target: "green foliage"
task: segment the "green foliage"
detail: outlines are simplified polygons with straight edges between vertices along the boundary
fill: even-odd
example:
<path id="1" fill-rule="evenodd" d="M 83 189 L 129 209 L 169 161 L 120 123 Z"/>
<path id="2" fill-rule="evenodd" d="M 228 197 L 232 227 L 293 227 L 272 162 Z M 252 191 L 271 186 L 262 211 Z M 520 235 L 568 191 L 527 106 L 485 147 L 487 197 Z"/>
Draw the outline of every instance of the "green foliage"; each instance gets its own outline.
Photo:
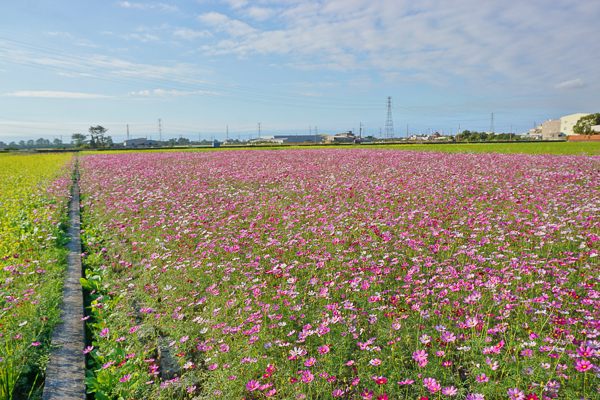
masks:
<path id="1" fill-rule="evenodd" d="M 589 135 L 594 134 L 591 127 L 595 125 L 600 125 L 600 113 L 594 113 L 596 114 L 591 114 L 587 116 L 581 117 L 573 128 L 573 132 L 584 135 Z"/>

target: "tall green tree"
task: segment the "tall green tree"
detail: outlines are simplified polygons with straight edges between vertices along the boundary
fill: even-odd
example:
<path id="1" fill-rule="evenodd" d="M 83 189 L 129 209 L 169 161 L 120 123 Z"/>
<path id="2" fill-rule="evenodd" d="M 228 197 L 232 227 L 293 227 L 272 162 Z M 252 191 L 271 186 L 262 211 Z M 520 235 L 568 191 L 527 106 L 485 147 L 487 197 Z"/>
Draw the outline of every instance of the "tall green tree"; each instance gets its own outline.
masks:
<path id="1" fill-rule="evenodd" d="M 102 148 L 106 147 L 106 140 L 105 133 L 109 130 L 99 125 L 95 127 L 90 127 L 88 131 L 91 137 L 90 143 L 91 147 L 95 147 Z"/>
<path id="2" fill-rule="evenodd" d="M 75 133 L 73 134 L 72 135 L 72 143 L 73 141 L 76 147 L 80 147 L 85 143 L 87 136 L 83 134 L 79 133 Z"/>
<path id="3" fill-rule="evenodd" d="M 581 117 L 573 128 L 573 132 L 584 135 L 591 135 L 594 133 L 591 127 L 595 125 L 600 125 L 600 113 L 594 113 L 596 114 L 591 114 L 587 116 Z"/>

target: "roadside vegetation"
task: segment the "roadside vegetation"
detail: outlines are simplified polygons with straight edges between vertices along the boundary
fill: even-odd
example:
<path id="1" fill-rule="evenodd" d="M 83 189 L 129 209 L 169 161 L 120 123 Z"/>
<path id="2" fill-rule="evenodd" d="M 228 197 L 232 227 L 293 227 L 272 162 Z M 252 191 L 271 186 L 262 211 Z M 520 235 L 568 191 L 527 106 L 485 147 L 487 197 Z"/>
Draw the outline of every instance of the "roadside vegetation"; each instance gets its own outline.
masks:
<path id="1" fill-rule="evenodd" d="M 61 297 L 62 279 L 66 264 L 66 227 L 67 209 L 72 181 L 73 156 L 69 154 L 35 155 L 10 155 L 0 155 L 0 399 L 14 399 L 37 398 L 43 381 L 50 348 L 52 330 L 59 317 Z"/>

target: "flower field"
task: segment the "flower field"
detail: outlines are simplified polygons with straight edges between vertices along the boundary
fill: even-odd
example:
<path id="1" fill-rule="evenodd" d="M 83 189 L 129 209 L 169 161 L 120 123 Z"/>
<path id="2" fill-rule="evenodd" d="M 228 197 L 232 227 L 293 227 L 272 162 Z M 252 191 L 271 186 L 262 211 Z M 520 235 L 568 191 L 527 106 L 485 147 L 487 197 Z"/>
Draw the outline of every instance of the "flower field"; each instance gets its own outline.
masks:
<path id="1" fill-rule="evenodd" d="M 65 268 L 65 252 L 62 247 L 66 240 L 64 232 L 67 206 L 70 195 L 72 169 L 74 165 L 72 155 L 0 155 L 0 399 L 27 398 L 27 394 L 35 394 L 43 380 L 50 344 L 50 333 L 59 316 L 57 306 L 60 302 L 62 274 Z"/>
<path id="2" fill-rule="evenodd" d="M 450 154 L 369 149 L 113 154 L 84 156 L 80 159 L 85 277 L 83 284 L 89 291 L 88 323 L 94 338 L 84 352 L 89 356 L 88 389 L 98 399 L 366 399 L 595 399 L 599 397 L 600 375 L 600 156 L 562 156 L 507 154 Z"/>

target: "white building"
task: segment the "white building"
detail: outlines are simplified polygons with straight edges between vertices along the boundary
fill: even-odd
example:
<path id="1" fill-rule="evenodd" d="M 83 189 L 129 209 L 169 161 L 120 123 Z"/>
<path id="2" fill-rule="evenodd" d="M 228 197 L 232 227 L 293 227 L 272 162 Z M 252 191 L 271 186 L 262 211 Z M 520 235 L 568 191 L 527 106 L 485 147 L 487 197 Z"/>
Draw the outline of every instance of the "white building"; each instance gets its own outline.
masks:
<path id="1" fill-rule="evenodd" d="M 570 135 L 574 135 L 573 128 L 576 124 L 579 119 L 591 114 L 587 113 L 577 113 L 575 114 L 568 115 L 560 118 L 560 132 L 568 136 Z"/>
<path id="2" fill-rule="evenodd" d="M 141 138 L 139 139 L 133 139 L 125 140 L 123 144 L 124 146 L 128 148 L 139 147 L 151 147 L 158 146 L 158 142 L 157 141 Z"/>

